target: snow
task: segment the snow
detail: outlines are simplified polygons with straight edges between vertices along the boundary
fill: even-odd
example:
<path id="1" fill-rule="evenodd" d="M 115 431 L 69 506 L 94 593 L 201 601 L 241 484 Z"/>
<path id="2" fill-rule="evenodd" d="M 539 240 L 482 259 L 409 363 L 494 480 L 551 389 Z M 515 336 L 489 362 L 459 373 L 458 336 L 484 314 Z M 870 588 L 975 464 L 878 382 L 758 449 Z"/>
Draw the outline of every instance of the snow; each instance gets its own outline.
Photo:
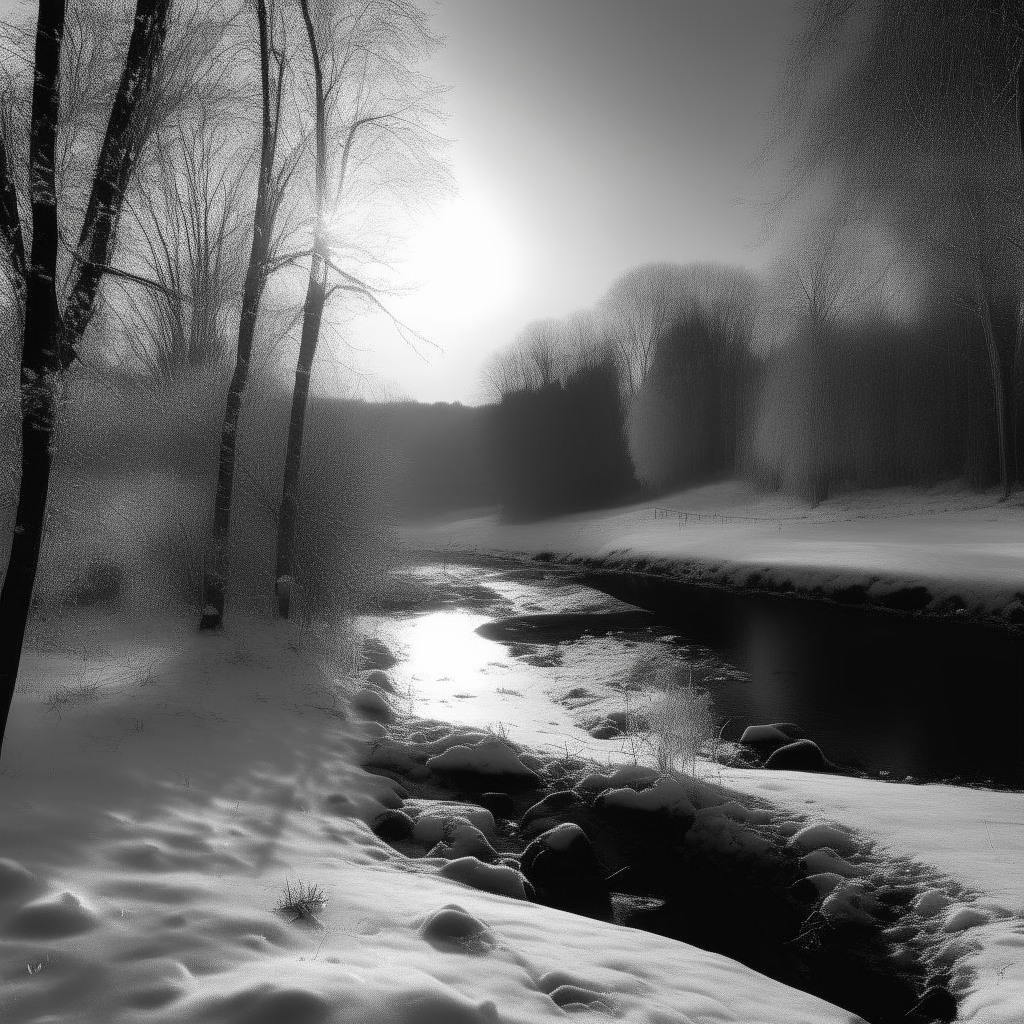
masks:
<path id="1" fill-rule="evenodd" d="M 639 559 L 646 559 L 645 571 L 674 575 L 692 582 L 768 590 L 791 589 L 797 593 L 830 592 L 861 586 L 867 603 L 882 603 L 896 592 L 921 585 L 929 590 L 925 611 L 941 612 L 962 603 L 962 614 L 1024 624 L 1024 511 L 1018 502 L 999 503 L 998 495 L 939 487 L 927 491 L 902 488 L 838 495 L 814 507 L 779 494 L 764 494 L 737 480 L 696 488 L 625 507 L 584 512 L 531 523 L 504 523 L 495 515 L 452 516 L 403 528 L 404 540 L 411 550 L 448 550 L 535 555 L 544 551 L 555 558 L 589 559 L 607 568 L 628 567 Z M 665 509 L 689 513 L 688 517 L 664 513 Z"/>
<path id="2" fill-rule="evenodd" d="M 338 679 L 284 629 L 233 622 L 229 636 L 201 636 L 174 626 L 123 628 L 99 617 L 27 652 L 3 752 L 0 814 L 4 823 L 0 869 L 0 946 L 4 975 L 0 1017 L 8 1024 L 33 1022 L 192 1024 L 203 1022 L 318 1024 L 456 1024 L 499 1021 L 515 1024 L 563 1018 L 567 1009 L 608 1007 L 623 1022 L 670 1024 L 705 1022 L 851 1022 L 852 1015 L 719 956 L 665 938 L 575 916 L 523 901 L 513 868 L 405 857 L 374 836 L 368 825 L 387 809 L 405 805 L 400 786 L 358 767 L 373 730 L 353 712 L 351 699 L 362 681 Z M 286 883 L 319 884 L 328 900 L 309 921 L 276 911 Z M 502 761 L 494 744 L 482 739 L 452 756 L 477 768 Z"/>

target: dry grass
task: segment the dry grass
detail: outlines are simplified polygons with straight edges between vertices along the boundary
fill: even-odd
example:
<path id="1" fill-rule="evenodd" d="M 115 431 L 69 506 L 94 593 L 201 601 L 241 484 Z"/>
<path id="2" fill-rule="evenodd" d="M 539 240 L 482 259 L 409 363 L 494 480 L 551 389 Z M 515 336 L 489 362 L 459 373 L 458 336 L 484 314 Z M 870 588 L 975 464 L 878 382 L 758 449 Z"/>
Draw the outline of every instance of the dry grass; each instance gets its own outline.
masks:
<path id="1" fill-rule="evenodd" d="M 315 921 L 318 914 L 326 907 L 329 898 L 321 887 L 314 883 L 296 882 L 294 889 L 290 881 L 286 881 L 285 889 L 276 910 L 294 915 L 293 920 Z"/>

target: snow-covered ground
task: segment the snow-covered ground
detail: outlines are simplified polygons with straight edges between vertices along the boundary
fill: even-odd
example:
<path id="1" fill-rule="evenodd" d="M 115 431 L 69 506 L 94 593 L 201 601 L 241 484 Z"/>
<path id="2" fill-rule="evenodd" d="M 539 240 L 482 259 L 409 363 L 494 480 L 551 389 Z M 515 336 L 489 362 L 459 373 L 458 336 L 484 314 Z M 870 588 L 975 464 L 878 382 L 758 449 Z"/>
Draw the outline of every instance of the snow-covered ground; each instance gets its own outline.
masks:
<path id="1" fill-rule="evenodd" d="M 233 1024 L 529 1022 L 608 1013 L 633 1022 L 853 1022 L 852 1014 L 693 946 L 482 890 L 481 884 L 515 892 L 514 878 L 492 865 L 478 877 L 461 860 L 409 859 L 377 837 L 369 826 L 387 809 L 422 807 L 388 779 L 360 768 L 382 726 L 362 716 L 387 697 L 340 669 L 352 661 L 284 628 L 235 621 L 226 636 L 197 636 L 188 625 L 120 623 L 96 614 L 42 632 L 25 661 L 0 766 L 0 948 L 3 978 L 0 1019 L 6 1022 L 229 1022 Z M 837 870 L 853 874 L 826 898 L 855 912 L 875 884 L 911 879 L 923 889 L 902 941 L 926 953 L 930 968 L 949 971 L 963 1020 L 979 1024 L 1020 1024 L 1024 995 L 1024 918 L 1020 866 L 1024 796 L 964 789 L 894 785 L 822 775 L 732 770 L 705 763 L 699 770 L 708 783 L 727 787 L 727 813 L 708 806 L 709 824 L 765 814 L 809 849 L 850 845 L 840 861 L 820 850 L 819 881 Z M 600 764 L 650 761 L 650 749 L 591 737 L 579 726 L 587 714 L 607 712 L 623 695 L 611 685 L 628 667 L 630 652 L 598 637 L 587 638 L 561 661 L 512 653 L 471 633 L 486 602 L 413 615 L 404 624 L 366 623 L 404 659 L 390 673 L 412 714 L 501 730 L 537 749 L 592 757 Z M 532 609 L 505 595 L 508 611 L 616 612 L 616 602 L 578 589 Z M 278 910 L 286 885 L 321 886 L 329 901 L 308 921 Z M 494 738 L 455 732 L 448 757 L 484 761 L 497 757 Z M 687 806 L 687 791 L 662 785 L 645 800 Z M 568 694 L 585 687 L 587 706 Z"/>
<path id="2" fill-rule="evenodd" d="M 657 1024 L 851 1022 L 852 1015 L 726 959 L 677 942 L 467 887 L 440 874 L 444 860 L 409 860 L 376 837 L 366 823 L 402 801 L 393 784 L 357 767 L 366 745 L 362 726 L 348 707 L 352 683 L 338 680 L 295 646 L 293 635 L 258 622 L 219 638 L 173 629 L 117 630 L 111 621 L 94 620 L 91 627 L 27 654 L 3 751 L 0 804 L 3 829 L 0 886 L 1 1019 L 7 1024 L 31 1022 L 228 1022 L 232 1024 L 475 1024 L 563 1019 L 571 1010 Z M 310 922 L 276 910 L 287 882 L 319 885 L 329 900 Z"/>
<path id="3" fill-rule="evenodd" d="M 1002 504 L 996 495 L 943 487 L 928 491 L 899 489 L 842 494 L 813 507 L 782 495 L 761 493 L 740 482 L 733 481 L 696 488 L 632 506 L 579 513 L 531 523 L 505 523 L 493 511 L 453 516 L 403 528 L 404 540 L 413 549 L 539 554 L 589 559 L 609 567 L 629 567 L 644 558 L 644 571 L 670 574 L 694 582 L 775 591 L 788 588 L 798 593 L 827 595 L 862 587 L 863 602 L 884 605 L 901 591 L 924 586 L 928 594 L 909 598 L 915 611 L 964 615 L 1024 626 L 1024 509 L 1018 499 Z"/>

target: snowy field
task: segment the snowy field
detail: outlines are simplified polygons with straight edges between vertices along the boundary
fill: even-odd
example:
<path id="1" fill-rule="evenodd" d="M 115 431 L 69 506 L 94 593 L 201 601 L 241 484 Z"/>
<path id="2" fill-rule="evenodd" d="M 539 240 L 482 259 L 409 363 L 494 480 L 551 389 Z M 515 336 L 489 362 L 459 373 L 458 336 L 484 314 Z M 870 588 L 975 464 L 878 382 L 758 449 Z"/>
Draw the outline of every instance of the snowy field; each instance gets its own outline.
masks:
<path id="1" fill-rule="evenodd" d="M 547 552 L 558 558 L 585 558 L 608 567 L 632 568 L 642 558 L 644 571 L 673 575 L 692 582 L 826 596 L 857 588 L 859 599 L 868 604 L 900 603 L 900 593 L 922 586 L 928 594 L 907 594 L 914 611 L 965 616 L 1024 625 L 1024 513 L 1019 500 L 1000 504 L 996 495 L 943 487 L 928 491 L 897 489 L 840 495 L 813 507 L 782 495 L 760 493 L 735 480 L 689 490 L 633 506 L 573 514 L 533 523 L 506 524 L 493 512 L 452 516 L 403 528 L 404 539 L 411 549 L 537 554 Z"/>
<path id="2" fill-rule="evenodd" d="M 854 1016 L 726 959 L 676 942 L 480 890 L 441 875 L 444 859 L 409 860 L 376 837 L 366 823 L 403 802 L 393 783 L 357 767 L 367 748 L 365 728 L 349 709 L 353 685 L 324 672 L 287 633 L 259 623 L 226 637 L 203 637 L 173 628 L 118 632 L 110 621 L 95 620 L 27 657 L 4 750 L 0 814 L 4 823 L 0 880 L 0 941 L 4 979 L 0 1018 L 7 1024 L 31 1022 L 229 1022 L 233 1024 L 457 1024 L 562 1020 L 569 1013 L 653 1024 L 851 1022 Z M 306 920 L 278 909 L 286 883 L 321 886 L 328 901 Z"/>

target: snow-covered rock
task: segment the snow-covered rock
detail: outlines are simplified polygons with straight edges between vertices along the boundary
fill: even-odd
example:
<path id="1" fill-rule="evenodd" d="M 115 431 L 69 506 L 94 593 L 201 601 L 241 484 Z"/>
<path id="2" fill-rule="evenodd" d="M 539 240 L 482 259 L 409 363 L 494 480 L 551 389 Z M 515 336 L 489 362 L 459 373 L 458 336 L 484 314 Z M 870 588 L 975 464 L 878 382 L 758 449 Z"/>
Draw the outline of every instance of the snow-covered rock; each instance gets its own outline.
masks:
<path id="1" fill-rule="evenodd" d="M 677 780 L 669 777 L 662 777 L 652 786 L 639 792 L 628 788 L 607 789 L 600 794 L 595 806 L 609 813 L 635 812 L 664 815 L 676 819 L 692 819 L 697 811 L 689 798 L 688 790 Z"/>
<path id="2" fill-rule="evenodd" d="M 773 725 L 752 725 L 745 728 L 738 742 L 746 744 L 780 743 L 785 744 L 790 743 L 793 738 L 789 735 Z"/>
<path id="3" fill-rule="evenodd" d="M 576 785 L 576 789 L 585 793 L 597 793 L 605 789 L 626 786 L 630 786 L 654 782 L 660 776 L 660 772 L 654 768 L 638 765 L 629 765 L 621 767 L 610 773 L 590 773 L 583 777 Z"/>
<path id="4" fill-rule="evenodd" d="M 868 874 L 868 869 L 861 865 L 856 865 L 850 862 L 827 849 L 819 849 L 807 854 L 800 859 L 801 864 L 809 874 L 826 873 L 832 873 L 851 878 L 858 877 Z"/>
<path id="5" fill-rule="evenodd" d="M 988 923 L 990 919 L 989 914 L 977 907 L 965 905 L 954 905 L 948 909 L 942 925 L 942 931 L 948 933 L 957 932 Z"/>
<path id="6" fill-rule="evenodd" d="M 865 883 L 856 881 L 844 880 L 841 884 L 835 887 L 822 903 L 819 911 L 828 919 L 834 921 L 839 920 L 867 924 L 876 924 L 874 913 L 881 908 L 877 901 L 867 894 Z"/>
<path id="7" fill-rule="evenodd" d="M 527 887 L 528 883 L 521 872 L 509 866 L 498 864 L 486 864 L 472 855 L 452 860 L 442 866 L 439 873 L 443 876 L 481 890 L 522 900 L 528 898 Z"/>
<path id="8" fill-rule="evenodd" d="M 380 690 L 372 686 L 363 686 L 354 693 L 351 700 L 352 706 L 362 713 L 387 721 L 392 721 L 395 716 L 395 711 L 385 694 Z"/>
<path id="9" fill-rule="evenodd" d="M 922 917 L 932 917 L 948 907 L 951 901 L 949 897 L 939 889 L 932 888 L 923 892 L 915 898 L 912 904 L 913 910 Z"/>
<path id="10" fill-rule="evenodd" d="M 845 857 L 857 851 L 858 845 L 852 835 L 847 831 L 837 826 L 824 823 L 814 823 L 801 829 L 788 841 L 791 846 L 807 851 L 817 850 L 826 847 Z"/>
<path id="11" fill-rule="evenodd" d="M 471 746 L 457 745 L 451 747 L 442 753 L 428 759 L 425 765 L 432 771 L 438 773 L 450 773 L 457 772 L 481 775 L 510 777 L 522 780 L 535 780 L 539 778 L 531 768 L 527 767 L 519 757 L 510 747 L 497 737 L 489 737 Z"/>

